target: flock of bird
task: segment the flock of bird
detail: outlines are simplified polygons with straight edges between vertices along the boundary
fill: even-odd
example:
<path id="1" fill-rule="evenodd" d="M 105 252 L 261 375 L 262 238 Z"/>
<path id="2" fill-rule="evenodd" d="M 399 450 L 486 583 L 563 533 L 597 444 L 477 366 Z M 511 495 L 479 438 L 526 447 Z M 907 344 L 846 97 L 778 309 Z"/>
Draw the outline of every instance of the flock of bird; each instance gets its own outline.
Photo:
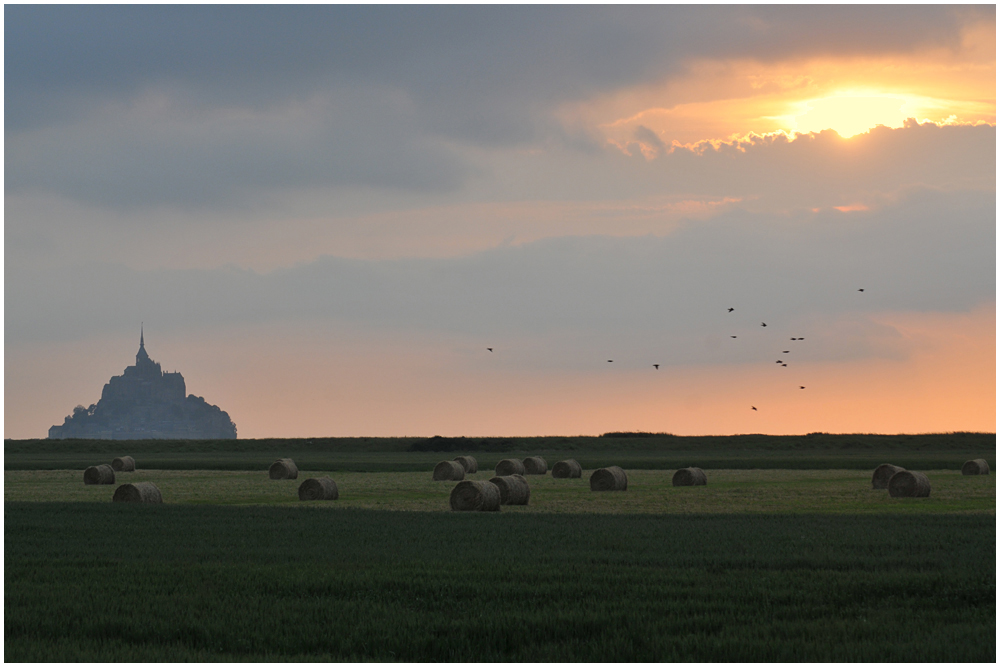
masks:
<path id="1" fill-rule="evenodd" d="M 789 365 L 781 359 L 780 359 L 775 362 L 783 367 L 787 367 Z M 803 337 L 791 337 L 790 341 L 802 341 L 806 339 Z M 783 350 L 781 354 L 789 354 L 791 350 Z M 732 313 L 735 309 L 732 307 L 728 307 L 728 312 Z M 751 411 L 759 411 L 755 406 L 751 406 Z M 858 288 L 857 291 L 862 293 L 865 291 L 864 288 Z M 806 386 L 799 385 L 799 389 L 802 390 L 806 389 Z M 761 327 L 767 327 L 766 322 L 761 322 Z M 734 335 L 729 336 L 734 339 L 738 337 Z"/>
<path id="2" fill-rule="evenodd" d="M 781 359 L 779 359 L 774 363 L 779 364 L 783 367 L 787 367 L 789 365 Z M 788 340 L 795 341 L 804 341 L 805 337 L 792 337 Z M 660 364 L 656 363 L 652 364 L 652 366 L 655 370 L 659 370 Z M 735 307 L 728 307 L 727 312 L 732 313 L 735 311 Z M 760 326 L 765 328 L 769 325 L 762 321 Z M 495 349 L 492 347 L 486 347 L 487 350 L 492 353 Z M 781 354 L 789 354 L 791 350 L 783 350 Z M 751 411 L 759 411 L 755 406 L 751 406 Z M 799 385 L 799 389 L 802 390 L 806 389 L 806 386 Z M 862 293 L 865 291 L 863 287 L 856 290 Z M 730 335 L 730 339 L 736 339 L 737 335 Z M 613 363 L 613 359 L 608 359 L 606 363 Z"/>

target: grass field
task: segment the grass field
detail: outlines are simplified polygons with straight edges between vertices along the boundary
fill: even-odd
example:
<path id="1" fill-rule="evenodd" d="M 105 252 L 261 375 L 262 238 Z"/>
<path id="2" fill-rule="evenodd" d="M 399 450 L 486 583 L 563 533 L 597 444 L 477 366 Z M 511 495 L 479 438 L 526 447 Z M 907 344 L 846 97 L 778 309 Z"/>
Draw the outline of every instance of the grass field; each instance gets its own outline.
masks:
<path id="1" fill-rule="evenodd" d="M 530 505 L 503 507 L 502 512 L 525 513 L 762 513 L 785 512 L 886 513 L 995 512 L 995 476 L 964 476 L 955 471 L 927 471 L 933 489 L 930 498 L 912 499 L 892 498 L 885 492 L 871 489 L 871 471 L 837 470 L 710 470 L 707 487 L 672 487 L 672 470 L 629 470 L 629 490 L 623 493 L 591 493 L 588 470 L 582 479 L 554 479 L 551 475 L 527 476 L 532 490 Z M 449 511 L 449 496 L 455 482 L 433 482 L 430 473 L 331 473 L 327 471 L 300 471 L 298 480 L 270 480 L 266 472 L 146 470 L 116 474 L 116 485 L 83 485 L 81 470 L 49 471 L 4 471 L 4 501 L 46 501 L 109 502 L 118 484 L 135 481 L 152 481 L 159 487 L 166 503 L 231 505 L 251 504 L 317 506 L 334 511 L 343 508 L 431 511 Z M 300 503 L 296 490 L 303 479 L 330 474 L 337 483 L 341 497 L 336 501 Z M 487 469 L 467 478 L 487 480 L 495 474 Z"/>
<path id="2" fill-rule="evenodd" d="M 883 516 L 828 515 L 633 515 L 409 512 L 317 508 L 5 502 L 5 658 L 9 661 L 331 661 L 872 661 L 876 662 L 993 661 L 995 656 L 995 528 L 992 514 Z"/>
<path id="3" fill-rule="evenodd" d="M 994 466 L 992 436 L 957 434 L 930 437 L 820 436 L 768 441 L 755 435 L 733 440 L 678 441 L 671 436 L 574 439 L 379 439 L 366 453 L 362 439 L 185 443 L 172 452 L 163 442 L 49 441 L 35 450 L 24 442 L 5 442 L 5 659 L 12 662 L 113 661 L 432 661 L 995 662 L 995 476 L 963 476 L 957 471 L 964 459 L 985 457 Z M 574 457 L 586 467 L 582 480 L 530 475 L 531 501 L 527 507 L 503 507 L 500 513 L 457 513 L 447 510 L 453 482 L 432 482 L 431 468 L 470 445 L 481 467 L 472 479 L 490 479 L 497 459 L 543 453 L 549 462 Z M 933 489 L 928 499 L 897 499 L 870 488 L 871 469 L 885 461 L 927 472 Z M 126 453 L 136 456 L 139 471 L 117 474 L 116 485 L 84 486 L 82 468 Z M 117 485 L 152 480 L 164 495 L 163 505 L 122 505 L 109 502 Z M 628 492 L 591 493 L 589 471 L 610 462 L 628 468 Z M 341 491 L 338 501 L 298 502 L 297 485 L 307 477 L 330 474 Z M 275 458 L 293 453 L 301 471 L 297 480 L 269 480 L 266 469 Z M 693 464 L 706 468 L 706 487 L 672 487 L 674 468 Z"/>

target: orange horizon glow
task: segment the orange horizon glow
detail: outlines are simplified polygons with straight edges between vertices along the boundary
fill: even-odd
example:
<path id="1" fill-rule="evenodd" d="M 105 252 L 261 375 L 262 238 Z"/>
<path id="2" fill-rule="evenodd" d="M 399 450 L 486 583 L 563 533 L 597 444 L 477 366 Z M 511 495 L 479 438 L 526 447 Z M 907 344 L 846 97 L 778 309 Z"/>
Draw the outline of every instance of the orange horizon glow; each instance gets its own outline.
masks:
<path id="1" fill-rule="evenodd" d="M 287 437 L 499 436 L 594 435 L 611 431 L 648 431 L 690 435 L 860 433 L 996 432 L 995 302 L 966 313 L 887 313 L 869 317 L 900 332 L 909 351 L 905 358 L 803 363 L 778 372 L 768 364 L 648 368 L 642 366 L 537 372 L 510 365 L 521 342 L 508 341 L 491 356 L 476 342 L 457 336 L 383 334 L 367 336 L 338 329 L 303 331 L 289 325 L 262 325 L 234 332 L 218 331 L 194 340 L 187 336 L 158 335 L 146 345 L 155 360 L 184 374 L 188 390 L 229 412 L 242 438 Z M 5 396 L 7 415 L 19 414 L 17 421 L 6 420 L 6 438 L 42 437 L 76 405 L 96 402 L 104 383 L 131 362 L 135 340 L 80 342 L 53 347 L 41 344 L 7 363 L 5 381 L 23 391 Z M 56 372 L 63 378 L 56 402 L 59 414 L 41 413 L 33 401 L 17 402 L 34 391 L 51 391 L 48 380 Z M 67 376 L 66 358 L 85 360 Z M 329 340 L 339 341 L 332 352 Z"/>

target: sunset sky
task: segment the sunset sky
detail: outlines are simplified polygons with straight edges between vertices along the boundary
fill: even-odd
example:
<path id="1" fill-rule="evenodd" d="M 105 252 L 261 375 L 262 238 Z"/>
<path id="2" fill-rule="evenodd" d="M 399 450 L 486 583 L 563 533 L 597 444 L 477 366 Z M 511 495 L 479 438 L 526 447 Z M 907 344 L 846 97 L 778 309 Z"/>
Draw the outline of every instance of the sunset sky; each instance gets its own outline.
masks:
<path id="1" fill-rule="evenodd" d="M 681 434 L 996 431 L 996 19 L 994 6 L 214 6 L 6 6 L 5 25 L 5 438 L 43 437 L 79 404 L 96 403 L 107 380 L 134 362 L 142 321 L 150 357 L 185 376 L 188 391 L 228 411 L 242 437 L 571 435 L 633 429 Z"/>

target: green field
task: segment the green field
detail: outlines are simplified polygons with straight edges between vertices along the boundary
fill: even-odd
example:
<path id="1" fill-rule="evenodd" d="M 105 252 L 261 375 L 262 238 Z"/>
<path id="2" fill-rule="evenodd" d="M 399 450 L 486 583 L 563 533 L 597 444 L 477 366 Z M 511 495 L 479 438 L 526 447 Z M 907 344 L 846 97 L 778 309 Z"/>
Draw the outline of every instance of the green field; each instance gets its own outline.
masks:
<path id="1" fill-rule="evenodd" d="M 7 442 L 5 449 L 5 659 L 9 661 L 430 661 L 995 662 L 995 476 L 962 476 L 957 469 L 970 457 L 994 461 L 993 435 L 887 436 L 818 436 L 768 440 L 763 436 L 696 441 L 660 436 L 572 439 L 345 439 L 182 443 L 74 441 Z M 433 482 L 430 471 L 437 461 L 472 452 L 481 464 L 473 479 L 490 479 L 497 459 L 543 453 L 550 464 L 572 456 L 587 467 L 582 480 L 530 475 L 531 504 L 494 513 L 453 513 L 447 509 L 453 482 Z M 927 472 L 933 489 L 929 498 L 903 500 L 870 488 L 871 469 L 885 461 Z M 84 486 L 82 468 L 126 453 L 135 456 L 140 470 L 117 474 L 116 485 Z M 162 491 L 164 505 L 122 505 L 109 502 L 118 483 L 152 480 Z M 591 493 L 588 472 L 611 462 L 628 469 L 628 492 Z M 297 485 L 308 476 L 332 475 L 341 491 L 337 501 L 298 502 Z M 673 468 L 691 464 L 706 467 L 706 487 L 672 487 Z M 292 454 L 301 469 L 298 480 L 269 480 L 265 469 L 275 458 Z"/>
<path id="2" fill-rule="evenodd" d="M 504 513 L 787 513 L 792 512 L 897 514 L 902 513 L 995 512 L 995 476 L 965 476 L 951 470 L 927 471 L 933 489 L 929 499 L 891 498 L 886 491 L 871 489 L 871 471 L 835 470 L 709 470 L 709 485 L 701 487 L 672 487 L 672 470 L 628 470 L 629 488 L 625 493 L 593 493 L 589 487 L 589 471 L 580 479 L 555 479 L 550 475 L 528 477 L 532 491 L 529 505 L 503 507 Z M 316 470 L 301 470 L 298 480 L 270 480 L 266 471 L 213 471 L 139 470 L 133 473 L 116 473 L 116 485 L 84 485 L 81 470 L 4 471 L 5 501 L 46 501 L 109 502 L 118 483 L 150 480 L 159 487 L 165 503 L 178 504 L 319 506 L 332 512 L 345 508 L 449 512 L 449 496 L 455 482 L 433 481 L 430 471 L 415 473 L 334 473 Z M 296 489 L 303 479 L 330 474 L 337 483 L 341 497 L 336 501 L 299 502 Z M 467 476 L 471 479 L 487 480 L 495 474 L 491 469 Z"/>
<path id="3" fill-rule="evenodd" d="M 5 507 L 5 658 L 9 661 L 521 661 L 754 661 L 993 662 L 995 655 L 995 518 L 992 514 L 879 516 L 827 515 L 634 515 L 407 512 L 318 508 L 6 502 Z"/>

